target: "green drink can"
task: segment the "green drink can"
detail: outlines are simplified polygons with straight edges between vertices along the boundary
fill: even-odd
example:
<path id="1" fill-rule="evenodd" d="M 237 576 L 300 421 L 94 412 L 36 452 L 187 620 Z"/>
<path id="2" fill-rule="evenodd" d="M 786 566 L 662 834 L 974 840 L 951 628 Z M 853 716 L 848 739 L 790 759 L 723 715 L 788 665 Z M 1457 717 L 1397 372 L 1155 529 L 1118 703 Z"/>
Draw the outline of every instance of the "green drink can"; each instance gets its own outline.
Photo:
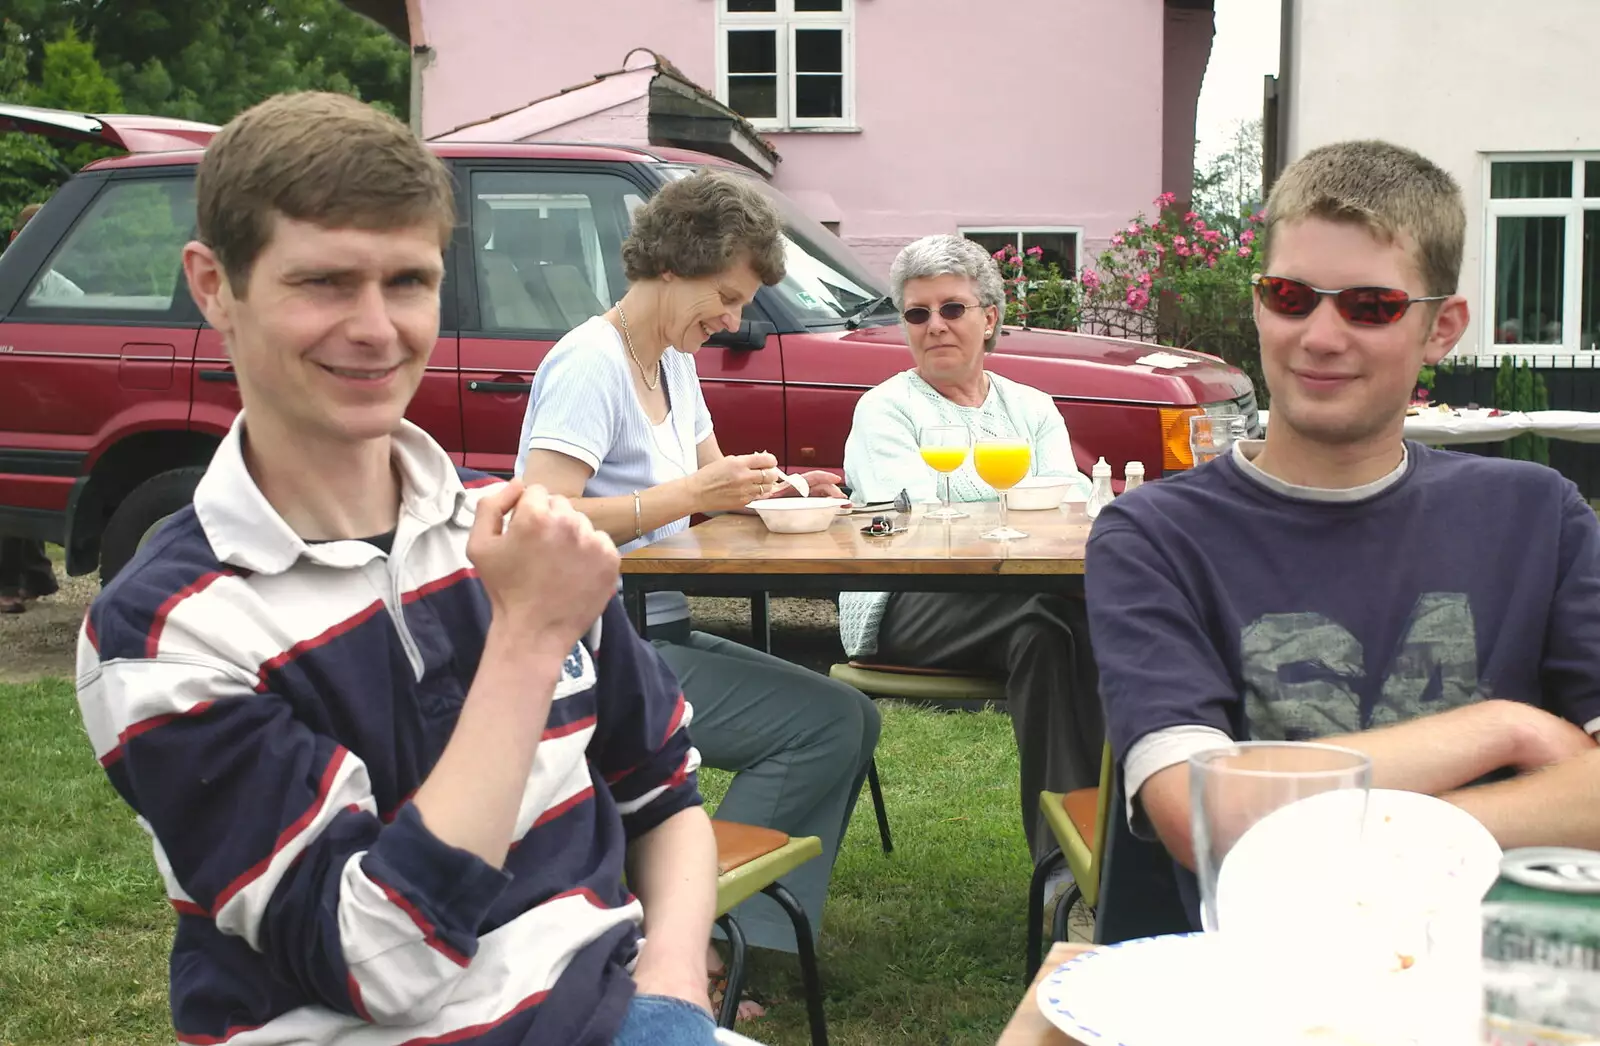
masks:
<path id="1" fill-rule="evenodd" d="M 1510 850 L 1503 855 L 1499 878 L 1483 900 L 1483 976 L 1485 1011 L 1485 1042 L 1492 1046 L 1600 1046 L 1600 853 L 1580 849 L 1541 847 Z"/>

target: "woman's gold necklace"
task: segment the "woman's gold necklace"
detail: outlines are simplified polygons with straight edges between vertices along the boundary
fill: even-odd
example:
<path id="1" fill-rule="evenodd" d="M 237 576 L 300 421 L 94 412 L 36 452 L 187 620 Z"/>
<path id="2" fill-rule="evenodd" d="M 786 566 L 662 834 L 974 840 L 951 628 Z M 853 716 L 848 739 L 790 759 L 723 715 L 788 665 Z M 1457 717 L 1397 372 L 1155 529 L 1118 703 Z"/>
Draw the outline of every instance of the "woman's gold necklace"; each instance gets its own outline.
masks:
<path id="1" fill-rule="evenodd" d="M 624 336 L 626 348 L 641 372 L 641 377 L 647 389 L 654 392 L 659 386 L 661 378 L 662 366 L 659 360 L 656 378 L 656 382 L 652 384 L 644 366 L 633 345 L 625 313 L 619 300 L 615 306 L 618 312 Z"/>

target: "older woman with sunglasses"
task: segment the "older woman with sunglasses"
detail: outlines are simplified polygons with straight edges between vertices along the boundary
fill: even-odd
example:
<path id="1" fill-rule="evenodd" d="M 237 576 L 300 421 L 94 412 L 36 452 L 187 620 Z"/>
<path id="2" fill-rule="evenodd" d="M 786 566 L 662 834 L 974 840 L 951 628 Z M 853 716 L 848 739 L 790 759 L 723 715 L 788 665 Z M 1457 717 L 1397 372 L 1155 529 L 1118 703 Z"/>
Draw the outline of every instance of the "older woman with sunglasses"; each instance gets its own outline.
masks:
<path id="1" fill-rule="evenodd" d="M 920 430 L 937 425 L 963 426 L 972 436 L 1023 439 L 1032 447 L 1032 475 L 1070 478 L 1087 492 L 1090 482 L 1078 471 L 1064 420 L 1049 395 L 989 371 L 985 364 L 999 340 L 1004 293 L 997 265 L 979 245 L 960 237 L 936 234 L 907 245 L 890 268 L 891 295 L 902 318 L 913 366 L 866 393 L 859 401 L 845 449 L 845 476 L 857 502 L 888 501 L 904 488 L 916 503 L 935 498 L 935 477 L 920 455 Z M 1042 788 L 1064 791 L 1096 784 L 1103 731 L 1082 600 L 1065 595 L 846 593 L 841 597 L 841 635 L 847 654 L 895 664 L 1003 675 L 1021 759 L 1021 800 L 1025 832 L 1036 857 L 1050 849 L 1050 836 L 1037 819 L 1037 795 Z M 951 501 L 994 501 L 998 494 L 978 477 L 969 460 L 949 476 Z"/>

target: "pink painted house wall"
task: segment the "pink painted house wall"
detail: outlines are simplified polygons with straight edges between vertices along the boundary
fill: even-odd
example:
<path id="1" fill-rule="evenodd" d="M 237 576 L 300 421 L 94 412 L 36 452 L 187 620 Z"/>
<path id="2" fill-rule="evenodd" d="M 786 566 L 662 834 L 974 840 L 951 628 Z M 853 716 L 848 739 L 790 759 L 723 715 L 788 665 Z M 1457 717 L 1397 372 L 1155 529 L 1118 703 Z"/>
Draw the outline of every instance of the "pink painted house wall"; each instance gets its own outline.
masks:
<path id="1" fill-rule="evenodd" d="M 1169 10 L 1168 0 L 1013 0 L 979 5 L 968 0 L 854 0 L 855 130 L 762 132 L 783 158 L 772 181 L 823 220 L 838 220 L 840 234 L 875 269 L 883 273 L 902 245 L 922 235 L 975 227 L 1080 228 L 1080 263 L 1090 263 L 1114 232 L 1166 188 L 1187 196 L 1188 185 L 1163 182 L 1192 177 L 1193 112 L 1211 43 L 1211 11 Z M 620 67 L 632 47 L 649 47 L 710 93 L 717 91 L 717 0 L 474 0 L 412 0 L 420 6 L 423 40 L 433 51 L 422 75 L 422 131 L 428 137 L 520 107 Z M 646 130 L 637 108 L 624 105 L 540 132 L 549 139 L 642 142 Z"/>

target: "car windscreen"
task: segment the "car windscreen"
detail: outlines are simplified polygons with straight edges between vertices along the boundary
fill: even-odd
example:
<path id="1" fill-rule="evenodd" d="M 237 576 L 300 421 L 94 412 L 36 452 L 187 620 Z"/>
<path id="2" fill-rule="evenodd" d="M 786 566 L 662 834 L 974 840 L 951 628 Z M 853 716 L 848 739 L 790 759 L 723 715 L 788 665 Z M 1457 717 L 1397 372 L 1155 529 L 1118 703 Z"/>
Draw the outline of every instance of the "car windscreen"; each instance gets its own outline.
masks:
<path id="1" fill-rule="evenodd" d="M 837 327 L 856 316 L 864 327 L 894 322 L 893 310 L 887 305 L 873 308 L 867 316 L 858 316 L 864 307 L 882 299 L 886 293 L 879 280 L 871 275 L 840 238 L 804 212 L 797 203 L 752 173 L 750 177 L 773 201 L 785 225 L 785 278 L 771 290 L 783 298 L 796 316 L 810 328 Z M 692 175 L 697 168 L 683 165 L 665 165 L 663 175 L 674 180 Z"/>

